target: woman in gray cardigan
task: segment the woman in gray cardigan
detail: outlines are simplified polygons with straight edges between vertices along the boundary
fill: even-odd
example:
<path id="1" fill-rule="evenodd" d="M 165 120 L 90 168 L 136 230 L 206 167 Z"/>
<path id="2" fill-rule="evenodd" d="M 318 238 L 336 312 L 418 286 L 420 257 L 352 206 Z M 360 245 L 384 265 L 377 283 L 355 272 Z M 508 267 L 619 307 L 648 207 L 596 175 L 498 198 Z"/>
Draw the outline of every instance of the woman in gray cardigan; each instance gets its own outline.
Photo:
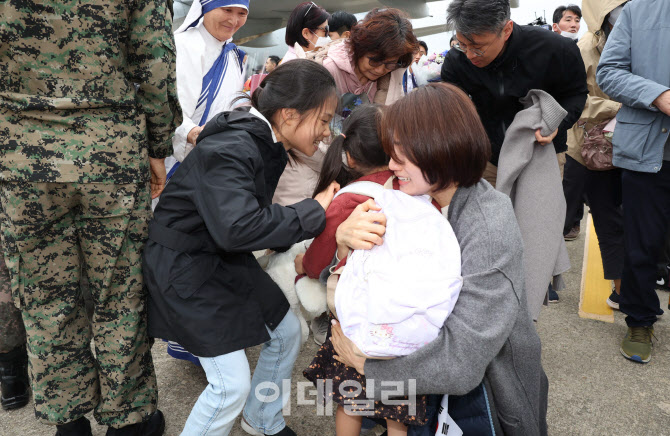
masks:
<path id="1" fill-rule="evenodd" d="M 528 311 L 525 295 L 521 237 L 509 197 L 497 191 L 481 178 L 490 150 L 485 131 L 469 98 L 455 86 L 439 83 L 420 88 L 386 109 L 382 123 L 385 150 L 392 156 L 390 167 L 405 185 L 420 182 L 453 188 L 451 198 L 435 198 L 453 228 L 461 248 L 463 288 L 453 311 L 436 339 L 411 355 L 389 360 L 365 359 L 355 345 L 344 336 L 338 326 L 334 324 L 332 341 L 340 361 L 355 368 L 366 377 L 368 394 L 373 390 L 377 401 L 388 389 L 388 382 L 402 382 L 404 392 L 399 392 L 394 384 L 394 395 L 408 395 L 409 380 L 415 380 L 416 394 L 434 394 L 465 395 L 484 383 L 494 397 L 492 405 L 504 434 L 521 435 L 547 435 L 546 420 L 548 381 L 541 365 L 541 343 Z M 385 219 L 375 212 L 378 208 L 371 199 L 357 208 L 337 230 L 338 253 L 346 252 L 346 247 L 369 250 L 374 244 L 381 245 Z M 414 181 L 411 169 L 418 167 L 424 180 Z M 407 158 L 398 163 L 397 151 Z"/>

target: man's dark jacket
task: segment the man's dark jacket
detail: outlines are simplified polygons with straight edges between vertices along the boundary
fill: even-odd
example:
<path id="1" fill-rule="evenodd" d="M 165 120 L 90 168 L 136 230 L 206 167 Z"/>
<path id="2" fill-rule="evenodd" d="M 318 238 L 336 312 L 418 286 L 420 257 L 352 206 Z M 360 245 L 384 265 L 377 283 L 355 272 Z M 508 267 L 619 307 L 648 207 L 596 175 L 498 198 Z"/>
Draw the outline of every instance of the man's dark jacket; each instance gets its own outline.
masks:
<path id="1" fill-rule="evenodd" d="M 567 151 L 567 130 L 571 128 L 578 119 L 584 108 L 588 92 L 585 69 L 578 47 L 572 40 L 542 28 L 531 26 L 521 26 L 514 23 L 512 33 L 504 50 L 492 63 L 482 68 L 474 66 L 467 58 L 465 54 L 457 50 L 449 50 L 443 64 L 441 74 L 442 80 L 452 83 L 462 88 L 473 100 L 491 142 L 492 152 L 491 162 L 496 166 L 506 130 L 518 112 L 523 109 L 519 99 L 526 96 L 530 89 L 541 89 L 551 94 L 568 113 L 558 129 L 558 133 L 553 142 L 557 153 Z"/>
<path id="2" fill-rule="evenodd" d="M 325 226 L 325 212 L 316 200 L 308 199 L 287 207 L 270 203 L 288 158 L 282 144 L 273 142 L 270 128 L 266 122 L 245 111 L 223 112 L 209 122 L 199 136 L 197 145 L 180 166 L 164 190 L 150 226 L 149 237 L 144 253 L 144 278 L 149 291 L 148 312 L 150 336 L 176 341 L 195 356 L 214 357 L 262 343 L 270 339 L 266 326 L 273 331 L 289 310 L 289 304 L 281 290 L 261 268 L 251 251 L 277 247 L 286 247 L 319 234 Z"/>

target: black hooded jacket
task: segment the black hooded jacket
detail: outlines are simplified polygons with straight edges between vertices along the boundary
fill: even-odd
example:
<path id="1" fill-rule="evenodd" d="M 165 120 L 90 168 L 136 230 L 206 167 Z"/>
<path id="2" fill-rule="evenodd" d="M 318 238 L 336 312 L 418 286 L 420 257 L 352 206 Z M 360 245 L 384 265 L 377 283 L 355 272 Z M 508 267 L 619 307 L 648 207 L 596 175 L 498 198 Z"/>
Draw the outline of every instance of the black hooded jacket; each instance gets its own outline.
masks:
<path id="1" fill-rule="evenodd" d="M 572 40 L 542 28 L 531 26 L 521 26 L 514 23 L 512 33 L 504 50 L 492 63 L 482 68 L 474 66 L 467 58 L 465 54 L 457 50 L 449 50 L 445 58 L 441 72 L 442 80 L 457 85 L 470 95 L 476 107 L 491 142 L 492 152 L 491 161 L 494 165 L 498 165 L 498 159 L 506 130 L 513 120 L 516 114 L 524 108 L 518 100 L 523 97 L 532 89 L 540 89 L 549 93 L 568 113 L 558 129 L 558 133 L 553 142 L 557 153 L 567 151 L 567 132 L 579 118 L 585 104 L 588 92 L 585 69 L 578 47 Z"/>
<path id="2" fill-rule="evenodd" d="M 253 256 L 252 251 L 276 247 L 285 247 L 320 234 L 325 225 L 325 212 L 316 200 L 308 199 L 287 207 L 270 203 L 276 186 L 288 160 L 283 144 L 273 142 L 270 128 L 264 120 L 244 110 L 221 113 L 209 122 L 199 136 L 197 145 L 180 166 L 164 190 L 149 228 L 149 238 L 144 251 L 144 278 L 149 291 L 148 312 L 150 336 L 176 341 L 196 356 L 213 357 L 262 343 L 270 339 L 265 325 L 273 331 L 289 309 L 289 304 L 281 290 L 261 268 Z"/>

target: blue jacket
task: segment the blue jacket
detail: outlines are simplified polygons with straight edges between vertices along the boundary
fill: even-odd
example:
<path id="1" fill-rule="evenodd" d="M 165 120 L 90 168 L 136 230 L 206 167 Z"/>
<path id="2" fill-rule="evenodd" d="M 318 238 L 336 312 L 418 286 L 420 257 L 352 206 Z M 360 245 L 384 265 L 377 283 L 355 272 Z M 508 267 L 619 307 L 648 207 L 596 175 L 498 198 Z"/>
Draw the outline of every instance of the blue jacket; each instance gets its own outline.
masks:
<path id="1" fill-rule="evenodd" d="M 668 56 L 670 52 L 670 28 L 667 21 L 670 16 L 670 0 L 635 0 L 626 4 L 606 44 L 597 70 L 596 79 L 601 89 L 614 100 L 621 102 L 623 106 L 617 115 L 617 123 L 613 139 L 613 162 L 615 166 L 635 171 L 655 173 L 662 167 L 664 149 L 670 130 L 670 117 L 659 111 L 652 103 L 659 95 L 670 89 L 670 64 Z"/>

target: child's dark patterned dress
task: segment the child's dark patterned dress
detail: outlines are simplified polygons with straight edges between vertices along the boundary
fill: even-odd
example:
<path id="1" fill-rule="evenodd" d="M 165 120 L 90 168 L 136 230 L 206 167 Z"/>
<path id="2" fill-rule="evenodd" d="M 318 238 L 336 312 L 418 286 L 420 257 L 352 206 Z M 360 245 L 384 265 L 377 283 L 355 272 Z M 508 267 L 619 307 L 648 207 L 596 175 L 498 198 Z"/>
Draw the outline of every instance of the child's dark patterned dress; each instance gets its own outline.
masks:
<path id="1" fill-rule="evenodd" d="M 337 404 L 344 406 L 349 410 L 356 412 L 373 419 L 389 419 L 400 422 L 406 425 L 424 425 L 426 421 L 427 396 L 416 396 L 416 414 L 410 415 L 409 411 L 409 402 L 406 397 L 402 398 L 390 398 L 394 400 L 406 400 L 399 404 L 386 405 L 379 401 L 371 402 L 366 396 L 366 378 L 357 371 L 339 362 L 334 359 L 335 351 L 330 339 L 331 335 L 331 325 L 329 325 L 326 340 L 318 351 L 310 366 L 303 371 L 303 375 L 316 385 L 317 380 L 332 380 L 332 390 L 324 392 Z M 354 381 L 363 388 L 358 392 L 358 387 L 343 385 L 345 381 Z M 330 313 L 330 320 L 334 319 Z M 394 390 L 393 386 L 387 389 Z"/>

